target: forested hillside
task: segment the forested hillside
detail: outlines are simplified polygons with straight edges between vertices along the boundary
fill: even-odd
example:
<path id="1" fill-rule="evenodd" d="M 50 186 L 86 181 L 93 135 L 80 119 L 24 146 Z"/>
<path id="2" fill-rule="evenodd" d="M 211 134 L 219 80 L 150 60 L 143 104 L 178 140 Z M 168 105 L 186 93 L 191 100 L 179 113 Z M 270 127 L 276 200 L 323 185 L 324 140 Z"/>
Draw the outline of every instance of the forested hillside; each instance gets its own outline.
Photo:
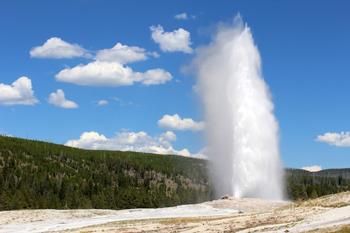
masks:
<path id="1" fill-rule="evenodd" d="M 198 202 L 209 200 L 211 195 L 206 172 L 206 161 L 190 158 L 168 155 L 159 155 L 130 152 L 93 151 L 72 148 L 54 144 L 1 136 L 0 141 L 0 210 L 30 208 L 105 208 L 112 209 L 146 207 L 159 207 Z"/>
<path id="2" fill-rule="evenodd" d="M 304 170 L 298 169 L 286 169 L 286 184 L 287 191 L 289 198 L 294 200 L 299 199 L 304 200 L 334 193 L 350 190 L 350 169 L 330 169 L 322 170 L 318 172 L 309 172 Z"/>
<path id="3" fill-rule="evenodd" d="M 113 209 L 172 206 L 181 204 L 202 202 L 214 198 L 213 189 L 208 178 L 207 171 L 208 162 L 204 160 L 170 155 L 160 155 L 131 152 L 82 150 L 49 143 L 8 137 L 0 136 L 0 210 L 31 208 L 98 208 Z M 287 194 L 292 199 L 306 199 L 346 190 L 350 190 L 350 169 L 334 169 L 313 173 L 298 169 L 286 169 Z"/>

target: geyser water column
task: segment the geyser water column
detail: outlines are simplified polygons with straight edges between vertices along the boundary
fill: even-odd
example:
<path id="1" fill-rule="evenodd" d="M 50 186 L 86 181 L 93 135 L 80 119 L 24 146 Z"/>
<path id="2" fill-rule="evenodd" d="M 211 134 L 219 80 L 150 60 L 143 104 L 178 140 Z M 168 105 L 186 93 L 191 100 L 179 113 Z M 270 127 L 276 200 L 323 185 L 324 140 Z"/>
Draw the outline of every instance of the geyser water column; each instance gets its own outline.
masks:
<path id="1" fill-rule="evenodd" d="M 197 73 L 197 88 L 203 103 L 206 123 L 207 149 L 208 156 L 212 163 L 212 172 L 217 195 L 229 194 L 238 197 L 257 197 L 271 199 L 283 199 L 283 189 L 282 185 L 283 171 L 279 154 L 279 138 L 278 125 L 273 112 L 274 108 L 268 88 L 261 74 L 261 62 L 259 52 L 255 44 L 249 27 L 243 24 L 241 17 L 237 16 L 232 25 L 221 25 L 214 36 L 212 41 L 209 45 L 199 48 L 194 62 Z"/>

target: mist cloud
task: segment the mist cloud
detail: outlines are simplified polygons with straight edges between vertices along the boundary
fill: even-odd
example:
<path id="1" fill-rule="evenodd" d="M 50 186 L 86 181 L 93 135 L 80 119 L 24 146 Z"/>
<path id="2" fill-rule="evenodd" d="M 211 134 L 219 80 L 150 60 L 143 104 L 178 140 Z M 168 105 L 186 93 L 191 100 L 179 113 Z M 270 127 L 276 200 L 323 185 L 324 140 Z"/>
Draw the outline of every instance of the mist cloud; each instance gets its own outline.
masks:
<path id="1" fill-rule="evenodd" d="M 247 196 L 276 199 L 282 199 L 282 167 L 279 155 L 278 124 L 273 113 L 274 108 L 268 88 L 262 77 L 261 70 L 261 62 L 259 52 L 255 44 L 249 27 L 244 24 L 240 16 L 236 16 L 233 24 L 219 26 L 210 43 L 198 49 L 194 63 L 197 75 L 196 89 L 199 94 L 203 104 L 206 126 L 207 148 L 206 152 L 213 165 L 213 177 L 218 195 L 229 194 L 239 197 Z"/>

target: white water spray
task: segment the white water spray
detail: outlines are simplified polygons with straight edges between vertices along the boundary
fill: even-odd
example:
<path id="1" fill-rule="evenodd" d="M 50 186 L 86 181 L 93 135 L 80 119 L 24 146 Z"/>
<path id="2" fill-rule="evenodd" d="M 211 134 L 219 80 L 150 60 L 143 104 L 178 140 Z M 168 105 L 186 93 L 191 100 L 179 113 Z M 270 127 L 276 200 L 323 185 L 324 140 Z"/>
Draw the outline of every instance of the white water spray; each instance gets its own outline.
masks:
<path id="1" fill-rule="evenodd" d="M 206 124 L 206 132 L 208 143 L 207 153 L 213 165 L 213 177 L 216 187 L 217 195 L 229 194 L 238 197 L 257 197 L 271 199 L 283 199 L 282 181 L 283 171 L 279 155 L 278 124 L 273 113 L 274 108 L 268 88 L 261 74 L 261 64 L 259 52 L 256 47 L 249 27 L 243 24 L 241 17 L 237 16 L 234 21 L 233 25 L 220 27 L 210 44 L 199 49 L 195 61 L 198 79 L 197 87 L 203 102 Z"/>

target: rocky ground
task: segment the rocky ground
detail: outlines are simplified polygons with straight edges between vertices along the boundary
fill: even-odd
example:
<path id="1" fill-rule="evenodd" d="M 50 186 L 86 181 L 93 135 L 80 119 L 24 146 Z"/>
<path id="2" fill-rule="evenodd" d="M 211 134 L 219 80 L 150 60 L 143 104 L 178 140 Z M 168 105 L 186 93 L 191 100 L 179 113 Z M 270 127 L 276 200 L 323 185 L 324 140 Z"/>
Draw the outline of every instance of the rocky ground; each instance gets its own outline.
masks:
<path id="1" fill-rule="evenodd" d="M 116 211 L 112 210 L 28 210 L 0 212 L 0 232 L 129 232 L 189 232 L 315 232 L 350 232 L 350 191 L 338 194 L 326 196 L 316 199 L 298 203 L 269 201 L 250 198 L 237 199 L 233 198 L 222 199 L 200 204 L 156 209 L 141 209 Z"/>

